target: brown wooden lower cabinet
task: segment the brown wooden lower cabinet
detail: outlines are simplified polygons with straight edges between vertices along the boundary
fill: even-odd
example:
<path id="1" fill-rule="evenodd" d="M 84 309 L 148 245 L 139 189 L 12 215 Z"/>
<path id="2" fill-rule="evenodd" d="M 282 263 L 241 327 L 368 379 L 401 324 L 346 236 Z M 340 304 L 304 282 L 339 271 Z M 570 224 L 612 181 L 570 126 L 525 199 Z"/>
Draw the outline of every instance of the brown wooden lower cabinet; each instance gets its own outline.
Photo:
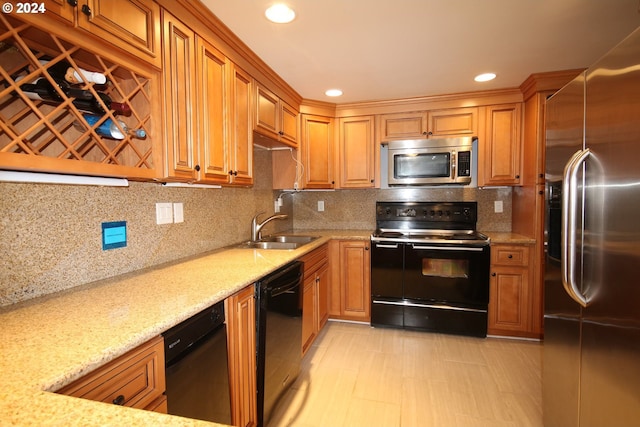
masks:
<path id="1" fill-rule="evenodd" d="M 328 290 L 329 288 L 328 243 L 301 257 L 300 259 L 304 264 L 303 291 L 303 298 L 302 305 L 303 309 L 302 322 L 302 353 L 306 353 L 322 328 L 326 323 L 328 319 Z"/>
<path id="2" fill-rule="evenodd" d="M 537 312 L 534 308 L 534 303 L 539 300 L 534 296 L 532 266 L 531 258 L 534 252 L 530 244 L 492 244 L 491 250 L 490 297 L 488 319 L 488 334 L 493 335 L 539 338 L 539 332 L 534 330 L 535 326 L 533 315 Z"/>
<path id="3" fill-rule="evenodd" d="M 370 242 L 366 240 L 332 240 L 329 244 L 330 285 L 329 298 L 329 317 L 337 319 L 370 322 Z"/>
<path id="4" fill-rule="evenodd" d="M 252 285 L 225 299 L 225 307 L 227 327 L 232 416 L 233 426 L 246 427 L 257 425 L 256 372 L 255 300 L 254 286 Z"/>
<path id="5" fill-rule="evenodd" d="M 57 393 L 108 403 L 165 413 L 167 412 L 166 398 L 164 394 L 166 386 L 165 379 L 164 344 L 162 337 L 157 337 L 110 362 L 91 373 L 60 389 Z"/>

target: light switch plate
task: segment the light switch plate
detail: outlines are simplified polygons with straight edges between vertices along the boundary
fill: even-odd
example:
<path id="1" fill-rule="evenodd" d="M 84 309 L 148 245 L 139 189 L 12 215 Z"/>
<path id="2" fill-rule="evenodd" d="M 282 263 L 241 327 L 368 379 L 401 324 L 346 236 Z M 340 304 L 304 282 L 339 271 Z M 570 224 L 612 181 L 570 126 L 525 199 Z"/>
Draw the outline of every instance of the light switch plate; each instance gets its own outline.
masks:
<path id="1" fill-rule="evenodd" d="M 173 210 L 172 203 L 156 203 L 156 223 L 159 225 L 164 224 L 168 224 L 173 223 Z"/>
<path id="2" fill-rule="evenodd" d="M 325 210 L 325 206 L 324 201 L 318 201 L 318 212 L 323 212 Z"/>
<path id="3" fill-rule="evenodd" d="M 494 212 L 497 213 L 502 213 L 503 211 L 503 202 L 501 201 L 494 201 Z"/>
<path id="4" fill-rule="evenodd" d="M 173 203 L 173 219 L 174 223 L 180 223 L 184 222 L 184 218 L 183 203 Z"/>

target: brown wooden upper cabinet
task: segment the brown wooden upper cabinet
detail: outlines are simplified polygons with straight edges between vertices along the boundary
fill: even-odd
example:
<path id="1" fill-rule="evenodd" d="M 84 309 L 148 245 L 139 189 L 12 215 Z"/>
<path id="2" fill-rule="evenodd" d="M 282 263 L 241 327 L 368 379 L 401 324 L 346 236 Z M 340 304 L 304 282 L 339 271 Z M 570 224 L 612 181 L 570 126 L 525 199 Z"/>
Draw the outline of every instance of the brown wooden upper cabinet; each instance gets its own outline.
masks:
<path id="1" fill-rule="evenodd" d="M 282 143 L 293 148 L 297 148 L 299 140 L 298 121 L 299 110 L 288 104 L 267 88 L 256 82 L 255 87 L 255 125 L 254 130 L 260 134 Z"/>
<path id="2" fill-rule="evenodd" d="M 375 180 L 376 174 L 376 144 L 374 144 L 374 116 L 358 116 L 358 117 L 339 118 L 339 152 L 338 159 L 340 183 L 339 188 L 373 188 L 377 186 Z"/>
<path id="3" fill-rule="evenodd" d="M 80 0 L 76 1 L 60 0 L 44 0 L 47 18 L 51 17 L 72 26 L 86 30 L 91 34 L 124 50 L 131 53 L 148 62 L 161 67 L 160 42 L 159 7 L 153 0 Z M 33 14 L 36 19 L 44 14 Z"/>
<path id="4" fill-rule="evenodd" d="M 466 136 L 477 136 L 478 128 L 478 109 L 474 107 L 461 108 L 405 113 L 384 114 L 379 117 L 379 129 L 380 141 L 386 141 L 408 139 L 435 138 Z"/>
<path id="5" fill-rule="evenodd" d="M 147 63 L 131 56 L 120 55 L 111 43 L 91 37 L 87 31 L 76 31 L 50 14 L 7 14 L 0 23 L 0 33 L 5 35 L 3 42 L 7 48 L 0 51 L 0 99 L 0 112 L 4 125 L 0 135 L 0 169 L 123 177 L 149 180 L 157 177 L 162 158 L 160 105 L 156 101 L 160 96 L 160 73 Z M 70 66 L 106 74 L 110 83 L 103 88 L 90 84 L 83 84 L 76 87 L 94 99 L 106 95 L 111 101 L 124 104 L 132 113 L 117 115 L 105 106 L 90 105 L 62 92 L 58 93 L 59 100 L 52 102 L 29 98 L 22 84 L 40 79 L 52 81 L 52 66 L 66 60 Z M 113 123 L 113 119 L 120 121 L 130 129 L 144 130 L 146 135 L 142 138 L 129 135 L 121 125 L 118 133 L 106 136 L 99 125 Z M 86 110 L 91 110 L 94 114 L 88 115 Z"/>
<path id="6" fill-rule="evenodd" d="M 335 165 L 334 132 L 334 119 L 327 117 L 303 114 L 301 130 L 302 138 L 301 148 L 304 178 L 303 188 L 316 189 L 330 189 L 335 188 Z"/>
<path id="7" fill-rule="evenodd" d="M 169 13 L 163 10 L 162 19 L 164 30 L 164 81 L 166 153 L 165 178 L 169 180 L 188 181 L 211 184 L 249 185 L 253 183 L 252 163 L 253 155 L 252 145 L 251 98 L 252 78 L 233 63 L 211 44 Z"/>
<path id="8" fill-rule="evenodd" d="M 522 157 L 522 103 L 517 103 L 483 107 L 484 111 L 484 119 L 481 123 L 481 129 L 478 144 L 478 186 L 515 186 L 521 184 Z"/>

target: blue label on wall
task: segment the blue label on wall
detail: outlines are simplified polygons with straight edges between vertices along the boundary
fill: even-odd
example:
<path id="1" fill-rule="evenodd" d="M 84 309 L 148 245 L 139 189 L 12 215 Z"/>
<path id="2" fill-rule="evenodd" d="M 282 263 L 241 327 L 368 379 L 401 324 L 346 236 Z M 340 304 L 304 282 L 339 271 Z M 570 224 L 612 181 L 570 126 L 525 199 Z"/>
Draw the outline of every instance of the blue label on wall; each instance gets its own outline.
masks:
<path id="1" fill-rule="evenodd" d="M 115 249 L 116 248 L 126 247 L 127 243 L 126 226 L 126 221 L 118 221 L 116 222 L 108 222 L 102 223 L 102 246 L 103 250 Z"/>

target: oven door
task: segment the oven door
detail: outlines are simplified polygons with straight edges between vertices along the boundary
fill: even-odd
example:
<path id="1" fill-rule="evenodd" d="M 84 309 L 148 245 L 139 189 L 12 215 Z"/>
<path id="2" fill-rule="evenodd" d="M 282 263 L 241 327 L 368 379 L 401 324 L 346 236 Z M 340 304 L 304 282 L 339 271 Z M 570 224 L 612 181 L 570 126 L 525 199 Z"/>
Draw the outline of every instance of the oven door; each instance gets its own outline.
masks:
<path id="1" fill-rule="evenodd" d="M 489 299 L 489 283 L 490 249 L 489 245 L 480 247 L 464 246 L 446 246 L 415 243 L 407 245 L 405 252 L 404 295 L 406 299 L 464 308 L 477 308 L 486 310 Z"/>
<path id="2" fill-rule="evenodd" d="M 372 297 L 398 298 L 403 298 L 403 278 L 404 256 L 404 244 L 396 242 L 384 242 L 372 241 L 371 244 L 372 249 L 371 254 L 371 293 Z"/>
<path id="3" fill-rule="evenodd" d="M 371 309 L 371 326 L 379 326 L 404 327 L 404 308 L 402 304 L 403 294 L 403 273 L 405 244 L 397 242 L 385 242 L 371 241 L 371 294 L 372 298 Z"/>

